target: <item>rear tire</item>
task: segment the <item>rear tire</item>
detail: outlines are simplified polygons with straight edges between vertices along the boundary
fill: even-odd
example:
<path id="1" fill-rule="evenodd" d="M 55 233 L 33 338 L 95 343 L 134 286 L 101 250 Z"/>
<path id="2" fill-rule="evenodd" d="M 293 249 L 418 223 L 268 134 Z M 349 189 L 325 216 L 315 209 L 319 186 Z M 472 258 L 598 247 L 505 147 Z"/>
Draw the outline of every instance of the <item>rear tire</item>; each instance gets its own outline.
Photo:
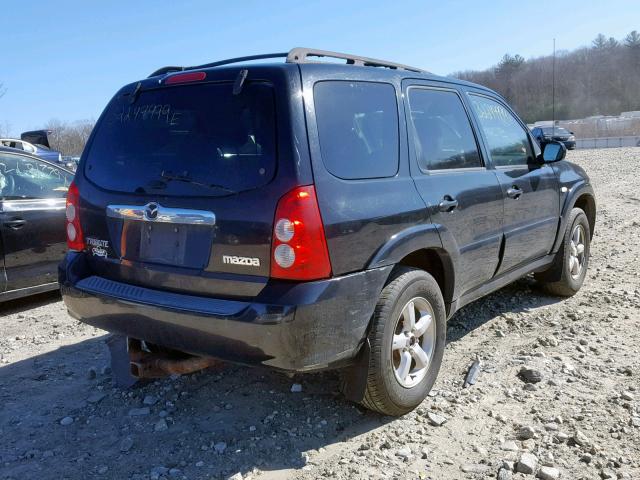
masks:
<path id="1" fill-rule="evenodd" d="M 441 291 L 435 279 L 425 271 L 402 266 L 382 291 L 372 319 L 372 324 L 368 337 L 371 349 L 367 369 L 367 378 L 365 394 L 361 404 L 367 408 L 386 415 L 399 416 L 408 413 L 419 405 L 426 397 L 436 380 L 442 361 L 446 339 L 446 311 Z M 413 330 L 411 326 L 411 311 L 413 311 Z"/>
<path id="2" fill-rule="evenodd" d="M 550 270 L 533 275 L 542 286 L 544 290 L 553 295 L 567 297 L 572 296 L 578 292 L 582 285 L 586 276 L 590 254 L 590 241 L 591 237 L 589 223 L 586 215 L 581 208 L 573 208 L 571 212 L 561 247 L 557 253 Z M 555 279 L 550 282 L 549 278 Z"/>

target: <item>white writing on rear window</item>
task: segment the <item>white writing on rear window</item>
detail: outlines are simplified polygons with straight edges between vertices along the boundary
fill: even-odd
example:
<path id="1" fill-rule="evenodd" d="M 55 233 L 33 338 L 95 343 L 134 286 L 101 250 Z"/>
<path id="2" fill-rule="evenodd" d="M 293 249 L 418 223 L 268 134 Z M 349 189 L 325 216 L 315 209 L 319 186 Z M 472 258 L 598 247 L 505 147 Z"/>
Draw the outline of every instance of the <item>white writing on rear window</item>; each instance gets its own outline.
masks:
<path id="1" fill-rule="evenodd" d="M 176 111 L 170 104 L 145 104 L 141 105 L 123 106 L 115 115 L 117 120 L 124 124 L 135 122 L 160 122 L 170 126 L 177 126 L 182 113 Z"/>

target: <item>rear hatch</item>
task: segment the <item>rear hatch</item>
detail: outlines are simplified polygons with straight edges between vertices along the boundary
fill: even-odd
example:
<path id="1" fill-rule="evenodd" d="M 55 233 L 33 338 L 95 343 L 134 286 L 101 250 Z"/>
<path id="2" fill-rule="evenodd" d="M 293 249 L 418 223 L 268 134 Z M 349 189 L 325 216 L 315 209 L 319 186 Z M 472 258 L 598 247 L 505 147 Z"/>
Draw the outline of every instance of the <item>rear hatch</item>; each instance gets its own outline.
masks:
<path id="1" fill-rule="evenodd" d="M 173 76 L 129 86 L 118 93 L 103 113 L 82 159 L 77 178 L 81 199 L 81 220 L 89 261 L 96 274 L 111 279 L 153 288 L 207 295 L 249 298 L 258 294 L 268 280 L 274 214 L 278 200 L 286 191 L 302 181 L 294 158 L 287 112 L 302 106 L 288 104 L 285 85 L 291 83 L 284 68 L 270 73 L 265 67 L 253 69 L 239 92 L 233 93 L 238 70 L 231 69 L 200 74 L 201 81 L 185 83 L 165 81 Z"/>
<path id="2" fill-rule="evenodd" d="M 35 131 L 30 131 L 21 133 L 21 139 L 27 142 L 34 144 L 43 146 L 50 149 L 51 148 L 48 139 L 48 135 L 52 131 L 44 130 L 37 130 Z"/>

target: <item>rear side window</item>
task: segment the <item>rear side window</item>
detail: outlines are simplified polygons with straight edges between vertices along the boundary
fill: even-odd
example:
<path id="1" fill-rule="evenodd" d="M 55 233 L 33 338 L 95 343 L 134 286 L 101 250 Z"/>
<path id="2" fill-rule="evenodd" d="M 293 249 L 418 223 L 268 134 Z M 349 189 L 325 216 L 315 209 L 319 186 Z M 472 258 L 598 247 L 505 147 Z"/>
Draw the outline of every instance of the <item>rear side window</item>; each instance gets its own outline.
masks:
<path id="1" fill-rule="evenodd" d="M 322 81 L 314 85 L 314 99 L 320 146 L 323 162 L 328 171 L 338 177 L 346 179 L 377 178 L 394 176 L 398 170 L 399 143 L 397 102 L 394 87 L 390 84 L 366 82 Z"/>
<path id="2" fill-rule="evenodd" d="M 420 168 L 424 170 L 436 170 L 481 167 L 482 165 L 474 135 L 467 115 L 459 96 L 453 91 L 419 88 L 410 88 L 408 94 L 416 155 Z"/>
<path id="3" fill-rule="evenodd" d="M 108 190 L 178 196 L 216 196 L 259 187 L 273 179 L 276 167 L 276 148 L 274 94 L 271 85 L 247 84 L 239 95 L 232 95 L 232 84 L 202 84 L 160 88 L 141 92 L 135 102 L 131 104 L 128 96 L 117 96 L 110 104 L 98 125 L 85 162 L 85 174 L 94 183 Z"/>
<path id="4" fill-rule="evenodd" d="M 491 158 L 494 165 L 498 167 L 502 166 L 525 165 L 533 159 L 533 155 L 527 132 L 509 111 L 498 102 L 487 97 L 471 94 L 470 100 L 479 122 L 490 151 Z"/>

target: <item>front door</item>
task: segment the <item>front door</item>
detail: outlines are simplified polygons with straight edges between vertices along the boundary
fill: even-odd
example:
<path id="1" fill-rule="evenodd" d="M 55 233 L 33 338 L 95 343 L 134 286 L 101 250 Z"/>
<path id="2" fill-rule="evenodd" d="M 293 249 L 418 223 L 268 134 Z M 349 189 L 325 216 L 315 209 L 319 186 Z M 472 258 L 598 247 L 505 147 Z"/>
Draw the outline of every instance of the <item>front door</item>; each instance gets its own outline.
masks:
<path id="1" fill-rule="evenodd" d="M 553 168 L 539 160 L 536 150 L 526 129 L 510 111 L 507 107 L 497 100 L 480 94 L 469 94 L 469 99 L 478 122 L 496 174 L 502 188 L 504 199 L 504 228 L 505 242 L 503 258 L 497 274 L 505 272 L 544 256 L 551 251 L 559 224 L 559 184 Z"/>
<path id="2" fill-rule="evenodd" d="M 72 179 L 72 174 L 49 163 L 26 155 L 0 152 L 0 186 L 2 195 L 0 199 L 0 231 L 4 253 L 7 286 L 6 290 L 14 290 L 57 282 L 57 266 L 66 251 L 65 220 L 65 198 L 67 189 Z"/>
<path id="3" fill-rule="evenodd" d="M 431 221 L 438 226 L 444 247 L 452 257 L 456 277 L 454 299 L 491 279 L 498 266 L 502 233 L 503 204 L 501 187 L 494 173 L 485 167 L 468 115 L 458 91 L 431 83 L 412 85 L 405 89 L 410 140 L 412 174 L 417 188 L 429 210 Z"/>

